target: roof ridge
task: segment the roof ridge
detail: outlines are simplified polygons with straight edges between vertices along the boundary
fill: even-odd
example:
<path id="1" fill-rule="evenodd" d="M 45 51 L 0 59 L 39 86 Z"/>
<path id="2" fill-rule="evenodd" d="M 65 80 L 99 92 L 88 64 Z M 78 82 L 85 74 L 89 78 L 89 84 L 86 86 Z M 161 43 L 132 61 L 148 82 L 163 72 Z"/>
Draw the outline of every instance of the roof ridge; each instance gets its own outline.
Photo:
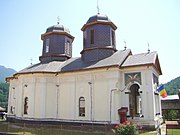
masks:
<path id="1" fill-rule="evenodd" d="M 144 55 L 148 54 L 146 55 L 156 53 L 157 55 L 157 51 L 152 51 L 154 52 L 148 52 L 150 53 L 146 52 L 148 53 L 142 53 L 132 54 L 132 56 L 140 55 Z"/>

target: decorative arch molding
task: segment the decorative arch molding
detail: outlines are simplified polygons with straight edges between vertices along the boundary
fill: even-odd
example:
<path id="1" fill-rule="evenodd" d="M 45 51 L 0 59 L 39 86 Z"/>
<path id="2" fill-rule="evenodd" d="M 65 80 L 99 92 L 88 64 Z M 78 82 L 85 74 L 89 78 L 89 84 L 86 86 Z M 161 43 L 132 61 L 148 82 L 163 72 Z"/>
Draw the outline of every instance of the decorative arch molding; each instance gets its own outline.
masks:
<path id="1" fill-rule="evenodd" d="M 130 82 L 130 85 L 127 85 L 127 90 L 130 90 L 131 86 L 134 85 L 138 85 L 140 91 L 141 87 L 141 84 L 139 82 L 135 81 L 132 82 Z"/>

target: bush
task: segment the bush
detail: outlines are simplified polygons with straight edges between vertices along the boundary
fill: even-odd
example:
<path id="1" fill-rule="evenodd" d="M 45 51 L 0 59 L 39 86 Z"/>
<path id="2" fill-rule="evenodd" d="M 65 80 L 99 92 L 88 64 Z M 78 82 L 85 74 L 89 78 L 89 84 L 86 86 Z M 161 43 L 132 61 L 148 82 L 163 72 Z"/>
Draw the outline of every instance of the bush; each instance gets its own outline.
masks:
<path id="1" fill-rule="evenodd" d="M 112 129 L 113 132 L 118 135 L 138 135 L 138 126 L 134 123 L 130 121 L 126 121 L 124 122 L 122 123 L 124 124 L 119 124 L 115 126 L 115 129 Z"/>

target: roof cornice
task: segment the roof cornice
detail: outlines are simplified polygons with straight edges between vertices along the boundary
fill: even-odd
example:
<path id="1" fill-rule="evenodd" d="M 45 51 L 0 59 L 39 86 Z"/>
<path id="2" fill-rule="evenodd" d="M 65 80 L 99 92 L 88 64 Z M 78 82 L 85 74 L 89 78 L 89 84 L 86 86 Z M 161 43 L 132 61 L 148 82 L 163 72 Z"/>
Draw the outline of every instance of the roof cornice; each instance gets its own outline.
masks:
<path id="1" fill-rule="evenodd" d="M 55 34 L 53 35 L 65 35 L 69 37 L 73 40 L 74 40 L 74 37 L 68 33 L 66 32 L 48 32 L 41 35 L 41 40 L 44 40 L 45 38 L 45 36 L 51 35 Z"/>
<path id="2" fill-rule="evenodd" d="M 114 30 L 118 29 L 117 28 L 117 26 L 112 22 L 108 22 L 96 21 L 97 22 L 87 23 L 89 24 L 84 24 L 84 25 L 81 29 L 83 32 L 87 27 L 98 24 L 107 25 L 111 25 Z"/>

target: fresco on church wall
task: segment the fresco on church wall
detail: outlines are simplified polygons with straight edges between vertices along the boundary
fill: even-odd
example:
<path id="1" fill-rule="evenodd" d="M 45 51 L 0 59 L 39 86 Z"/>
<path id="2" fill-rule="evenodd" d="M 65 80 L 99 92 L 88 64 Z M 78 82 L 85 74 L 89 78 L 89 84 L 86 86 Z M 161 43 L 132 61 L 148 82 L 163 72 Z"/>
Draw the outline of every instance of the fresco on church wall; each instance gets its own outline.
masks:
<path id="1" fill-rule="evenodd" d="M 141 72 L 136 72 L 132 73 L 125 73 L 125 85 L 129 84 L 131 81 L 132 83 L 137 82 L 141 85 L 142 84 L 141 79 Z"/>

